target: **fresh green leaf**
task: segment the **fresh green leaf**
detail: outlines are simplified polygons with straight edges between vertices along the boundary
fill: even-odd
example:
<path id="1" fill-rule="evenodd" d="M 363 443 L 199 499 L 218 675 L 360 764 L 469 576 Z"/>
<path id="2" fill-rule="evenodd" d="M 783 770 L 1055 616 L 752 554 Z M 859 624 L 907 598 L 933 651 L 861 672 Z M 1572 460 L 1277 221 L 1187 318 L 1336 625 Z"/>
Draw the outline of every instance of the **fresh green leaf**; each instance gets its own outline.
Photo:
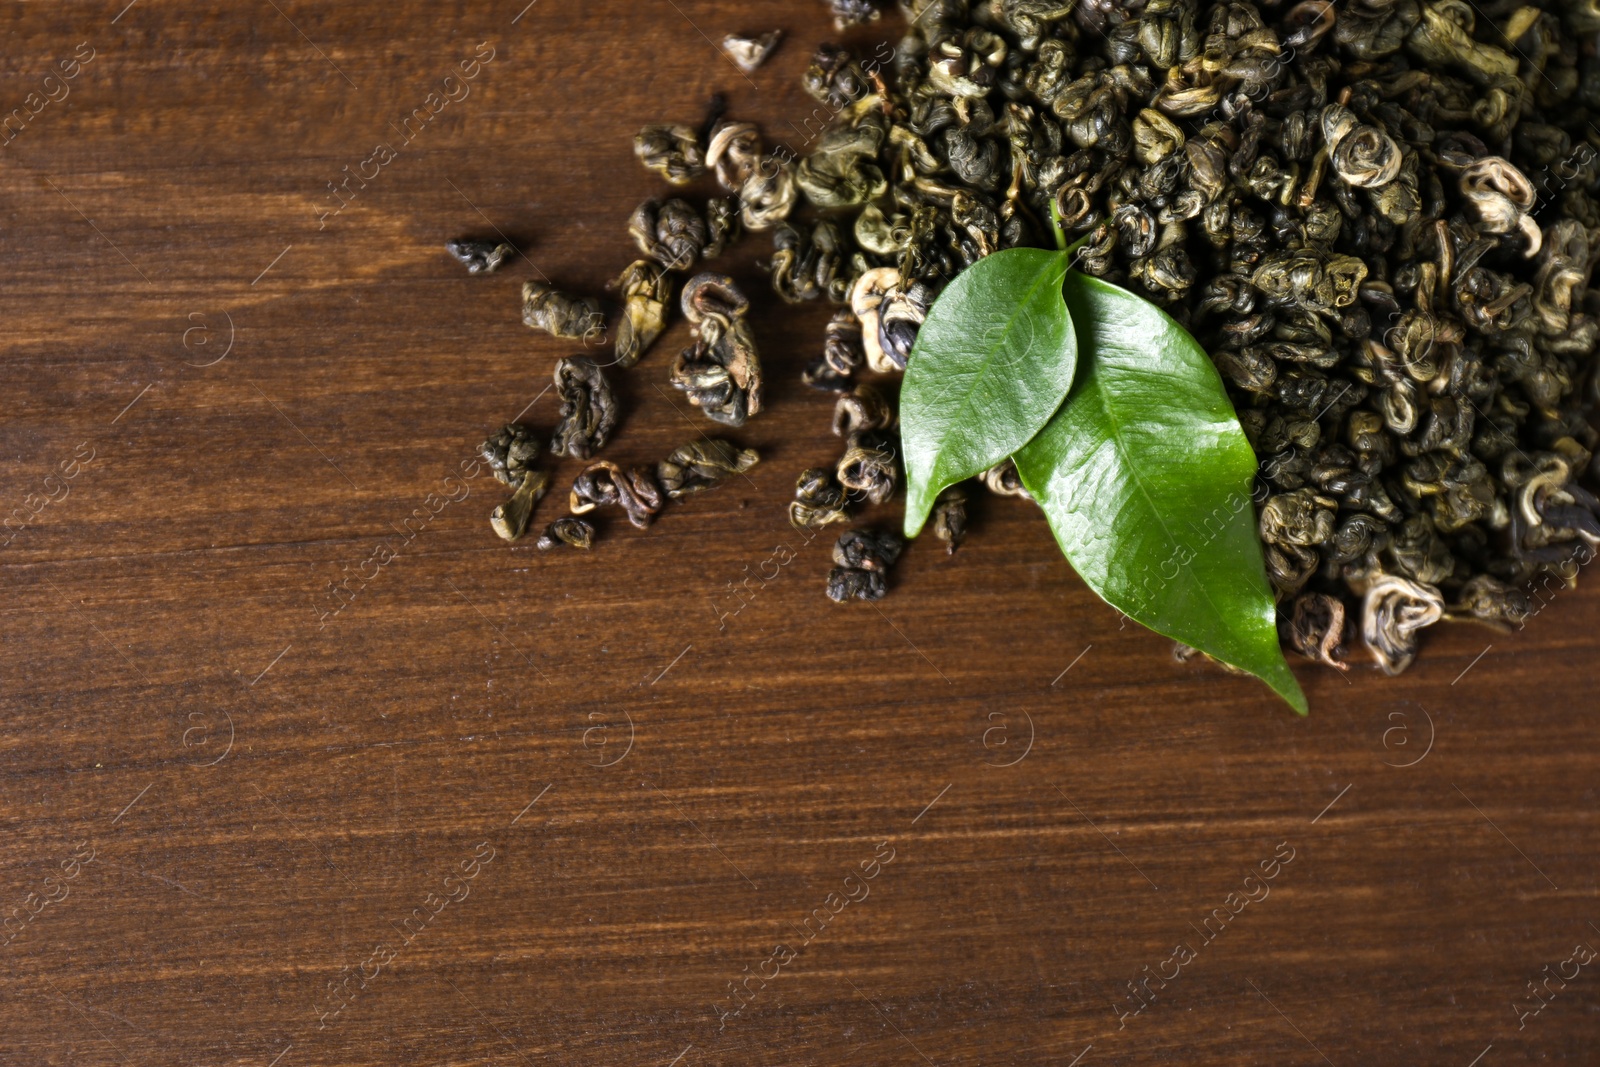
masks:
<path id="1" fill-rule="evenodd" d="M 1266 578 L 1250 493 L 1257 462 L 1213 364 L 1193 337 L 1154 304 L 1098 279 L 1075 272 L 1066 280 L 1065 295 L 1085 358 L 1075 389 L 1053 421 L 1014 456 L 1022 481 L 1042 507 L 1061 548 L 1076 571 L 1106 601 L 1140 623 L 1261 678 L 1300 714 L 1307 713 L 1306 699 L 1282 655 L 1276 630 L 1274 601 Z"/>
<path id="2" fill-rule="evenodd" d="M 914 537 L 923 526 L 939 493 L 946 487 L 998 464 L 1038 433 L 1068 394 L 1077 361 L 1077 342 L 1061 287 L 1069 265 L 1068 253 L 1017 247 L 986 256 L 960 274 L 941 294 L 922 325 L 906 371 L 900 398 L 901 433 L 907 479 L 905 534 Z"/>

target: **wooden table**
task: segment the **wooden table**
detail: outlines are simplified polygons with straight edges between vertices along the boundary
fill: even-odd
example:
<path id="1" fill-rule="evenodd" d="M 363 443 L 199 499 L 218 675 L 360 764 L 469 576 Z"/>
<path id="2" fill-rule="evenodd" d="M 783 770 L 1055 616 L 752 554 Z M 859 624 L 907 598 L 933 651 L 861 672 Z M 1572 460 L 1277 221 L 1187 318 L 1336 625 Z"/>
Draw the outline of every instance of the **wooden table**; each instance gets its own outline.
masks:
<path id="1" fill-rule="evenodd" d="M 746 479 L 670 510 L 646 533 L 609 519 L 590 554 L 500 544 L 485 521 L 502 490 L 459 469 L 486 435 L 516 415 L 549 429 L 551 361 L 572 350 L 519 324 L 518 287 L 527 276 L 594 293 L 630 259 L 624 219 L 658 184 L 632 160 L 630 134 L 646 121 L 700 121 L 712 92 L 797 150 L 815 106 L 797 87 L 811 47 L 832 33 L 813 1 L 631 0 L 339 5 L 270 0 L 213 7 L 118 0 L 9 6 L 0 113 L 16 107 L 3 153 L 4 469 L 4 552 L 0 879 L 3 1064 L 495 1065 L 1467 1064 L 1588 1063 L 1600 1018 L 1600 967 L 1569 962 L 1578 944 L 1597 945 L 1595 590 L 1561 592 L 1521 634 L 1440 627 L 1402 679 L 1300 666 L 1314 714 L 1298 721 L 1256 684 L 1170 659 L 1168 642 L 1120 622 L 1069 572 L 1035 511 L 1019 500 L 982 500 L 962 551 L 913 546 L 881 605 L 834 606 L 822 597 L 832 535 L 805 542 L 783 517 L 797 471 L 836 456 L 826 401 L 797 382 L 831 309 L 782 307 L 760 280 L 765 238 L 748 238 L 725 261 L 755 296 L 771 409 L 733 437 L 765 457 Z M 682 323 L 620 385 L 627 417 L 607 456 L 649 462 L 709 427 L 664 381 Z M 527 253 L 495 276 L 470 277 L 441 250 L 447 237 L 499 231 Z M 770 25 L 790 34 L 772 63 L 747 80 L 708 42 Z M 554 518 L 577 463 L 562 460 L 539 520 Z M 1537 1011 L 1527 983 L 1578 969 Z"/>

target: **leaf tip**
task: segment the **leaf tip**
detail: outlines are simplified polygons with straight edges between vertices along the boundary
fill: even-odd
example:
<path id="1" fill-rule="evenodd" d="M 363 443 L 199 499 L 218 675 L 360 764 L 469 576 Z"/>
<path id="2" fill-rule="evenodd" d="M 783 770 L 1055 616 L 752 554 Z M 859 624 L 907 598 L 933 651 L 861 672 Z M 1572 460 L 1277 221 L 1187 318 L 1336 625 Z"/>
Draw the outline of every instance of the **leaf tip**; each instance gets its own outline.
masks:
<path id="1" fill-rule="evenodd" d="M 1278 676 L 1268 681 L 1271 687 L 1290 707 L 1300 717 L 1309 717 L 1309 702 L 1297 679 L 1285 662 L 1280 670 L 1273 673 Z"/>
<path id="2" fill-rule="evenodd" d="M 914 539 L 919 535 L 927 520 L 929 509 L 925 506 L 915 506 L 912 500 L 908 498 L 903 524 L 903 536 L 908 540 Z M 916 504 L 920 505 L 920 500 Z"/>
<path id="3" fill-rule="evenodd" d="M 903 532 L 908 541 L 919 535 L 932 512 L 936 498 L 945 487 L 932 472 L 925 472 L 914 469 L 913 463 L 907 462 L 906 492 Z"/>

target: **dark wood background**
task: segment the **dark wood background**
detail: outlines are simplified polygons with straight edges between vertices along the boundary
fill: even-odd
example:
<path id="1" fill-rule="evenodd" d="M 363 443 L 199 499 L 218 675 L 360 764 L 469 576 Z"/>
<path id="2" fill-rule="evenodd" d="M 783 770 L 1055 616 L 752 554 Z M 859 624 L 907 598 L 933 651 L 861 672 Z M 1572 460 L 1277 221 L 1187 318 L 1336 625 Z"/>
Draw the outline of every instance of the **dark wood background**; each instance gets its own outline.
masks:
<path id="1" fill-rule="evenodd" d="M 1595 588 L 1560 593 L 1522 634 L 1439 627 L 1405 677 L 1298 666 L 1314 714 L 1296 720 L 1256 684 L 1171 660 L 1167 642 L 1120 622 L 1069 573 L 1034 510 L 1019 501 L 981 501 L 969 544 L 951 559 L 930 542 L 910 549 L 881 605 L 833 606 L 822 594 L 830 537 L 804 543 L 783 518 L 796 472 L 835 456 L 826 401 L 797 383 L 829 309 L 781 307 L 760 281 L 765 238 L 747 238 L 724 262 L 753 292 L 771 409 L 733 437 L 766 457 L 747 479 L 669 511 L 645 534 L 610 519 L 591 554 L 500 544 L 485 521 L 501 493 L 488 477 L 446 481 L 486 434 L 516 415 L 553 425 L 548 370 L 569 348 L 519 324 L 517 290 L 525 276 L 595 292 L 630 259 L 624 219 L 658 184 L 632 160 L 630 134 L 646 121 L 699 121 L 712 92 L 795 149 L 812 108 L 796 78 L 829 25 L 813 0 L 559 0 L 338 5 L 259 0 L 215 6 L 116 1 L 5 4 L 0 113 L 23 107 L 59 59 L 95 55 L 0 151 L 0 310 L 5 324 L 0 513 L 37 514 L 0 549 L 0 916 L 0 1061 L 6 1064 L 507 1065 L 1442 1064 L 1587 1063 L 1600 1022 L 1600 964 L 1584 968 L 1535 1015 L 1525 986 L 1597 944 Z M 664 382 L 682 324 L 622 382 L 627 412 L 608 457 L 651 462 L 708 426 Z M 441 251 L 447 237 L 499 229 L 527 253 L 496 276 L 470 278 Z M 403 146 L 395 127 L 483 43 L 494 52 L 461 99 Z M 729 31 L 771 27 L 790 35 L 772 63 L 747 81 L 709 42 Z M 1295 859 L 1208 945 L 1195 929 L 1283 845 Z M 865 862 L 895 856 L 807 945 L 800 926 Z M 1181 940 L 1204 947 L 1137 1017 L 1126 985 L 1157 970 Z M 383 142 L 399 154 L 320 227 L 330 190 Z M 733 1018 L 730 984 L 773 971 L 777 944 L 797 953 Z M 374 574 L 345 611 L 320 619 L 329 582 Z M 577 464 L 565 462 L 539 520 L 554 518 Z M 736 616 L 729 586 L 751 575 L 756 594 Z"/>

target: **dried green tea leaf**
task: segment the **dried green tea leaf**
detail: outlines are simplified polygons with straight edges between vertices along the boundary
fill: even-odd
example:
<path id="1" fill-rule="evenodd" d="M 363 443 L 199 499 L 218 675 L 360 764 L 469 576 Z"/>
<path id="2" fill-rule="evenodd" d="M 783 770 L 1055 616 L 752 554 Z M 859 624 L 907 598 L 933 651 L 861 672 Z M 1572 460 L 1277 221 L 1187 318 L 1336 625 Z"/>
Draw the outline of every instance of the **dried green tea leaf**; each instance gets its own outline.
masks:
<path id="1" fill-rule="evenodd" d="M 954 485 L 942 490 L 935 504 L 933 518 L 935 536 L 946 544 L 948 554 L 954 554 L 965 538 L 967 529 L 967 491 L 960 485 Z"/>
<path id="2" fill-rule="evenodd" d="M 742 449 L 722 439 L 701 438 L 678 447 L 656 467 L 657 481 L 668 496 L 674 499 L 714 488 L 733 474 L 742 474 L 760 461 L 759 453 L 752 449 Z"/>
<path id="3" fill-rule="evenodd" d="M 834 108 L 841 108 L 868 95 L 873 88 L 862 68 L 847 50 L 825 43 L 817 49 L 810 64 L 802 76 L 802 86 L 815 100 Z M 854 6 L 860 10 L 872 10 L 876 18 L 876 9 L 864 0 L 838 0 L 838 2 Z"/>
<path id="4" fill-rule="evenodd" d="M 554 368 L 553 383 L 559 397 L 561 418 L 550 445 L 551 453 L 586 460 L 605 446 L 616 424 L 618 416 L 616 400 L 602 369 L 589 357 L 577 356 L 559 360 Z"/>
<path id="5" fill-rule="evenodd" d="M 801 161 L 795 175 L 796 183 L 812 203 L 823 209 L 861 206 L 887 192 L 887 180 L 877 161 L 886 139 L 886 130 L 880 125 L 864 123 L 856 126 L 836 129 L 822 136 L 813 154 Z"/>
<path id="6" fill-rule="evenodd" d="M 680 198 L 665 201 L 649 200 L 641 204 L 630 218 L 628 225 L 630 233 L 641 253 L 668 269 L 685 270 L 701 257 L 709 242 L 710 236 L 706 221 L 690 204 Z"/>
<path id="7" fill-rule="evenodd" d="M 824 0 L 833 14 L 835 29 L 841 32 L 854 26 L 876 21 L 881 14 L 875 0 Z"/>
<path id="8" fill-rule="evenodd" d="M 862 329 L 853 312 L 847 308 L 837 312 L 826 327 L 823 354 L 803 371 L 802 379 L 808 386 L 829 391 L 841 391 L 848 388 L 851 378 L 866 360 L 861 342 Z"/>
<path id="9" fill-rule="evenodd" d="M 882 599 L 887 593 L 887 582 L 885 573 L 834 566 L 828 575 L 825 590 L 829 599 L 837 603 L 844 603 L 852 599 L 874 601 Z"/>
<path id="10" fill-rule="evenodd" d="M 839 537 L 833 549 L 833 558 L 836 564 L 828 576 L 826 590 L 828 597 L 836 602 L 842 603 L 850 599 L 879 600 L 887 593 L 887 574 L 902 552 L 905 542 L 897 533 L 859 529 L 849 531 Z"/>
<path id="11" fill-rule="evenodd" d="M 904 546 L 904 538 L 891 531 L 881 532 L 869 529 L 859 529 L 846 532 L 837 541 L 833 549 L 833 558 L 836 564 L 857 569 L 887 571 L 898 558 Z"/>
<path id="12" fill-rule="evenodd" d="M 729 192 L 738 192 L 754 177 L 763 160 L 763 142 L 758 129 L 753 123 L 722 119 L 712 130 L 707 155 L 708 165 L 713 168 L 722 187 Z"/>
<path id="13" fill-rule="evenodd" d="M 1362 604 L 1361 631 L 1363 642 L 1385 674 L 1392 676 L 1402 673 L 1416 656 L 1419 631 L 1438 622 L 1443 617 L 1444 601 L 1441 592 L 1434 586 L 1387 574 L 1370 585 Z"/>
<path id="14" fill-rule="evenodd" d="M 805 471 L 798 477 L 795 499 L 789 506 L 790 523 L 797 529 L 819 529 L 832 523 L 848 521 L 848 503 L 845 490 L 837 481 L 834 471 L 824 468 L 813 468 Z"/>
<path id="15" fill-rule="evenodd" d="M 1292 647 L 1308 659 L 1345 672 L 1349 666 L 1339 658 L 1338 653 L 1344 639 L 1346 612 L 1342 600 L 1325 594 L 1312 592 L 1303 594 L 1295 598 L 1287 636 Z"/>
<path id="16" fill-rule="evenodd" d="M 647 169 L 675 185 L 687 184 L 705 172 L 705 157 L 696 131 L 688 125 L 647 125 L 636 134 L 634 140 L 634 153 Z"/>
<path id="17" fill-rule="evenodd" d="M 744 35 L 730 34 L 724 37 L 722 43 L 723 50 L 741 70 L 748 74 L 754 73 L 771 55 L 783 38 L 782 30 L 774 30 L 756 35 Z"/>
<path id="18" fill-rule="evenodd" d="M 656 264 L 647 260 L 638 260 L 631 264 L 614 283 L 623 301 L 623 314 L 618 324 L 614 355 L 615 365 L 625 370 L 634 366 L 665 330 L 672 291 L 672 275 Z"/>
<path id="19" fill-rule="evenodd" d="M 521 480 L 511 498 L 491 512 L 490 523 L 496 534 L 508 542 L 520 539 L 526 532 L 532 517 L 535 506 L 545 493 L 549 484 L 549 475 L 543 471 L 528 471 Z"/>
<path id="20" fill-rule="evenodd" d="M 1457 603 L 1450 606 L 1446 617 L 1453 619 L 1469 619 L 1503 632 L 1522 626 L 1533 612 L 1532 601 L 1526 592 L 1488 575 L 1479 575 L 1465 583 L 1457 597 Z"/>
<path id="21" fill-rule="evenodd" d="M 859 276 L 850 294 L 851 309 L 861 325 L 863 346 L 868 366 L 877 373 L 894 373 L 905 369 L 922 325 L 934 300 L 932 288 L 920 281 L 905 285 L 898 269 L 885 267 L 866 270 Z"/>
<path id="22" fill-rule="evenodd" d="M 497 481 L 513 489 L 521 485 L 526 474 L 535 468 L 534 460 L 542 451 L 542 443 L 529 427 L 513 424 L 507 426 L 485 441 L 480 447 L 480 452 Z"/>
<path id="23" fill-rule="evenodd" d="M 861 433 L 871 431 L 888 430 L 894 426 L 896 419 L 894 408 L 886 397 L 873 385 L 862 383 L 855 386 L 850 392 L 841 394 L 836 401 L 832 425 L 833 434 L 848 440 Z"/>
<path id="24" fill-rule="evenodd" d="M 549 524 L 536 543 L 537 548 L 546 551 L 563 544 L 576 548 L 586 550 L 591 548 L 595 534 L 593 526 L 583 520 L 571 517 L 562 517 Z"/>
<path id="25" fill-rule="evenodd" d="M 849 437 L 847 450 L 838 462 L 836 470 L 838 480 L 846 489 L 862 494 L 872 504 L 883 504 L 892 497 L 899 481 L 899 468 L 895 452 L 886 439 L 875 433 L 859 433 Z"/>
<path id="26" fill-rule="evenodd" d="M 575 515 L 584 515 L 600 506 L 618 506 L 624 510 L 631 524 L 641 529 L 647 527 L 665 503 L 650 471 L 643 468 L 633 468 L 626 471 L 610 461 L 600 461 L 585 469 L 575 480 L 569 495 L 569 510 Z"/>
<path id="27" fill-rule="evenodd" d="M 770 265 L 773 290 L 784 302 L 794 304 L 817 299 L 823 291 L 818 283 L 819 261 L 823 254 L 804 229 L 786 223 L 773 231 L 773 254 Z M 838 262 L 836 253 L 830 266 L 836 271 Z M 818 225 L 818 230 L 833 225 L 825 222 Z"/>
<path id="28" fill-rule="evenodd" d="M 591 298 L 577 298 L 556 290 L 545 283 L 529 280 L 522 286 L 522 318 L 525 325 L 563 339 L 592 340 L 604 335 L 605 323 L 598 301 Z"/>
<path id="29" fill-rule="evenodd" d="M 771 156 L 761 161 L 738 189 L 741 206 L 741 220 L 745 229 L 752 232 L 764 232 L 770 230 L 787 219 L 795 207 L 799 193 L 795 175 L 795 165 L 791 162 L 780 162 Z"/>
<path id="30" fill-rule="evenodd" d="M 462 238 L 447 242 L 446 250 L 473 274 L 494 272 L 515 250 L 510 244 L 499 240 Z"/>
<path id="31" fill-rule="evenodd" d="M 761 364 L 746 321 L 749 303 L 729 277 L 707 272 L 694 277 L 684 286 L 681 301 L 684 314 L 695 330 L 696 344 L 680 353 L 671 369 L 671 382 L 712 420 L 737 427 L 761 410 L 762 392 Z"/>
<path id="32" fill-rule="evenodd" d="M 708 200 L 705 213 L 708 237 L 706 245 L 702 250 L 702 257 L 707 260 L 715 259 L 740 238 L 742 228 L 738 207 L 731 198 L 713 197 Z"/>
<path id="33" fill-rule="evenodd" d="M 1032 496 L 1023 484 L 1014 462 L 1010 457 L 981 474 L 979 479 L 988 491 L 996 496 L 1009 497 L 1031 500 Z"/>

